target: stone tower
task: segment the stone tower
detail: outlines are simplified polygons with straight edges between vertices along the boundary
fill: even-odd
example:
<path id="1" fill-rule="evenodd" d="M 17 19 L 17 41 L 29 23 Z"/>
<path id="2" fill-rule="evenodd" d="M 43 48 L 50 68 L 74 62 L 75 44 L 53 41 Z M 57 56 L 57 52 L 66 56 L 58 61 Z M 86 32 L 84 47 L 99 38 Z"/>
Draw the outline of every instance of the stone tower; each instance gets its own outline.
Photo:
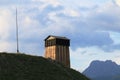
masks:
<path id="1" fill-rule="evenodd" d="M 65 37 L 55 36 L 49 35 L 51 36 L 48 36 L 45 40 L 45 58 L 50 58 L 59 62 L 68 67 L 70 67 L 70 56 L 69 52 L 70 40 L 69 39 Z"/>

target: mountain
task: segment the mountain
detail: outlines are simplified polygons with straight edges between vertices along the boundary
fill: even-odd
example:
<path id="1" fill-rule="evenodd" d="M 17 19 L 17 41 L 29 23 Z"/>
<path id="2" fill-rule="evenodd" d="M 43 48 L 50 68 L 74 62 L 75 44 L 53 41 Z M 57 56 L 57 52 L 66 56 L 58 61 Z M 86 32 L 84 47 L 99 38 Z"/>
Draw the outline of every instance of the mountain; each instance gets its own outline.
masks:
<path id="1" fill-rule="evenodd" d="M 89 80 L 89 79 L 80 73 L 72 69 L 66 67 L 61 64 L 56 62 L 49 59 L 46 59 L 42 57 L 36 56 L 27 55 L 23 54 L 5 53 L 0 53 L 0 80 Z"/>
<path id="2" fill-rule="evenodd" d="M 93 80 L 120 80 L 120 66 L 116 64 L 117 63 L 110 61 L 112 60 L 109 60 L 105 61 L 95 61 L 91 62 L 90 66 L 82 73 Z"/>

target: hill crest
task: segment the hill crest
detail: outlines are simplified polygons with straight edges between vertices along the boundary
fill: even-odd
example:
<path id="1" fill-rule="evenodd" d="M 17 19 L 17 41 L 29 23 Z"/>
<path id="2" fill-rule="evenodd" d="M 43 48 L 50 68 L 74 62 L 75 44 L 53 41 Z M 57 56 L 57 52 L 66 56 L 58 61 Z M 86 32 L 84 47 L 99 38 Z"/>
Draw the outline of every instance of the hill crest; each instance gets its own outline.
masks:
<path id="1" fill-rule="evenodd" d="M 89 80 L 89 79 L 80 73 L 72 69 L 65 67 L 62 65 L 53 61 L 45 59 L 45 58 L 38 56 L 34 56 L 22 54 L 4 53 L 0 53 L 0 80 Z"/>

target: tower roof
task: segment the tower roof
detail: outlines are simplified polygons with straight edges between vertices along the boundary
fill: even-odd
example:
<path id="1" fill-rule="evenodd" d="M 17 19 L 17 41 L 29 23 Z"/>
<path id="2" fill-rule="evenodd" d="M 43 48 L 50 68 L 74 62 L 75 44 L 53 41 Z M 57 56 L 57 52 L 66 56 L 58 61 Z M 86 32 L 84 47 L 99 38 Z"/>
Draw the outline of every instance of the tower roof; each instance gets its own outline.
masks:
<path id="1" fill-rule="evenodd" d="M 55 39 L 59 39 L 70 40 L 66 37 L 59 36 L 49 35 L 46 39 L 45 37 L 45 42 L 46 40 Z"/>

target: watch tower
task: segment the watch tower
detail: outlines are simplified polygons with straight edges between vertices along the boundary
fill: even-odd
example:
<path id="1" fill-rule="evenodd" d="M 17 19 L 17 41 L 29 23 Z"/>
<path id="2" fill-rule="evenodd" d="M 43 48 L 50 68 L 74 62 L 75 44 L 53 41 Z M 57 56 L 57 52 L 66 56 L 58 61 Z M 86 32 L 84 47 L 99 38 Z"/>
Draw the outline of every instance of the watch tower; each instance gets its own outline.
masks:
<path id="1" fill-rule="evenodd" d="M 69 51 L 70 41 L 68 38 L 59 36 L 55 36 L 49 35 L 45 40 L 45 58 L 51 58 L 53 60 L 57 60 L 55 61 L 59 62 L 68 67 L 70 67 L 70 55 Z"/>

